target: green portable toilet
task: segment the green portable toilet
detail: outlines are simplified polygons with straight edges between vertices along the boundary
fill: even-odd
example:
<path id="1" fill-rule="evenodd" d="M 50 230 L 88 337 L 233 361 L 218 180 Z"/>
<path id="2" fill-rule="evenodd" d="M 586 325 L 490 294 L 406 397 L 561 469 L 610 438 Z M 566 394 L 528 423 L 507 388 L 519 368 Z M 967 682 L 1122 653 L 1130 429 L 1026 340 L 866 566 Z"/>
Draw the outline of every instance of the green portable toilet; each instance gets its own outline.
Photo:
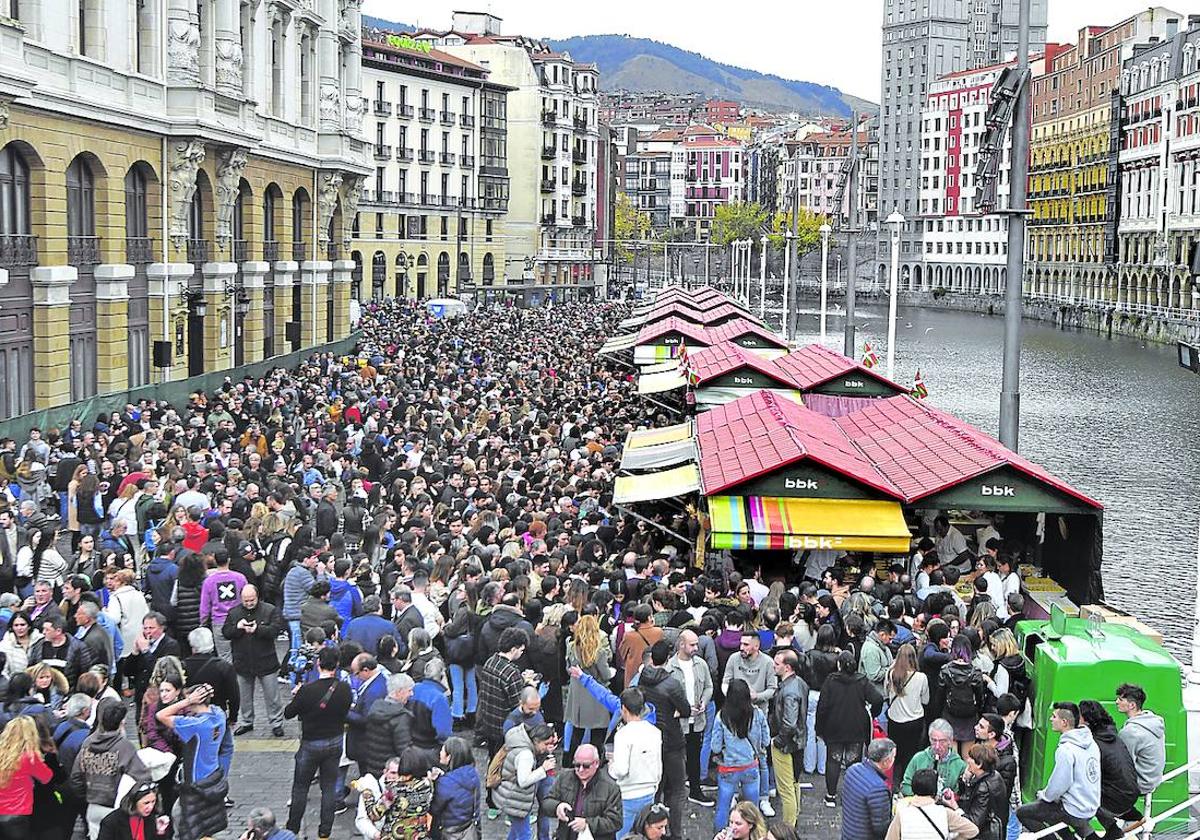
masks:
<path id="1" fill-rule="evenodd" d="M 1147 694 L 1146 708 L 1164 717 L 1167 772 L 1188 763 L 1186 712 L 1183 706 L 1180 664 L 1158 643 L 1132 628 L 1093 619 L 1069 618 L 1056 606 L 1049 621 L 1022 621 L 1017 626 L 1017 639 L 1031 677 L 1030 691 L 1033 731 L 1021 747 L 1022 798 L 1032 801 L 1051 775 L 1059 736 L 1049 726 L 1054 702 L 1097 700 L 1107 709 L 1120 729 L 1126 719 L 1115 707 L 1115 689 L 1122 683 L 1140 684 Z M 1188 798 L 1187 772 L 1159 786 L 1153 797 L 1152 814 L 1159 814 Z"/>

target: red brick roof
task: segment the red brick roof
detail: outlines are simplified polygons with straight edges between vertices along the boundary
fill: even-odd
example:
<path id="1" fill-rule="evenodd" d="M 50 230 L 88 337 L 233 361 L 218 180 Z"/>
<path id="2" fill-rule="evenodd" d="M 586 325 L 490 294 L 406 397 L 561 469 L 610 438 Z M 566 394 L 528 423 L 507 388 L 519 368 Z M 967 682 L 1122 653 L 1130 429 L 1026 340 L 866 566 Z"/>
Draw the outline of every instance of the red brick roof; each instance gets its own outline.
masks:
<path id="1" fill-rule="evenodd" d="M 709 345 L 724 341 L 730 341 L 745 335 L 756 335 L 773 346 L 786 349 L 787 345 L 786 341 L 777 334 L 743 316 L 728 321 L 717 326 L 708 328 L 708 333 L 710 337 Z"/>
<path id="2" fill-rule="evenodd" d="M 697 384 L 702 384 L 734 371 L 749 368 L 763 374 L 783 386 L 803 390 L 802 386 L 789 374 L 758 354 L 730 342 L 721 342 L 688 354 L 688 368 L 697 377 Z"/>
<path id="3" fill-rule="evenodd" d="M 713 341 L 704 327 L 676 317 L 672 317 L 647 325 L 638 330 L 636 345 L 647 345 L 669 333 L 676 332 L 684 336 L 686 343 L 690 346 L 709 346 Z"/>
<path id="4" fill-rule="evenodd" d="M 833 420 L 768 391 L 757 391 L 745 397 L 713 408 L 697 417 L 696 424 L 703 492 L 712 495 L 802 460 L 813 461 L 898 499 L 901 495 L 840 432 Z"/>
<path id="5" fill-rule="evenodd" d="M 809 390 L 835 378 L 852 372 L 867 376 L 894 388 L 899 392 L 906 392 L 908 389 L 893 382 L 875 371 L 835 351 L 818 344 L 809 344 L 775 360 L 776 365 L 799 381 L 803 390 Z"/>
<path id="6" fill-rule="evenodd" d="M 698 324 L 707 325 L 724 318 L 733 317 L 748 319 L 747 313 L 740 308 L 725 301 L 712 308 L 705 310 L 695 308 L 682 299 L 676 299 L 653 310 L 644 317 L 643 324 L 649 324 L 667 317 L 678 316 Z"/>

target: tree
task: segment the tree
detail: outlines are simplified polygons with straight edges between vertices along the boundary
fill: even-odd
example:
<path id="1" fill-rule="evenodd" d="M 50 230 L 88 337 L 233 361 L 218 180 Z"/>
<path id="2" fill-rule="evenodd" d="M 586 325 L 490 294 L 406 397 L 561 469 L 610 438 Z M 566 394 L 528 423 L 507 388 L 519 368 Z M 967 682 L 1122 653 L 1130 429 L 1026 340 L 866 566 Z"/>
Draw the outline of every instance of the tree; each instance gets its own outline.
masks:
<path id="1" fill-rule="evenodd" d="M 736 202 L 723 205 L 717 205 L 712 230 L 712 241 L 723 246 L 738 240 L 757 239 L 765 229 L 767 224 L 767 212 L 756 202 Z"/>
<path id="2" fill-rule="evenodd" d="M 827 220 L 825 216 L 813 212 L 809 209 L 801 207 L 799 211 L 799 223 L 797 231 L 798 238 L 797 243 L 799 255 L 803 255 L 819 246 L 821 241 L 820 228 Z M 771 224 L 771 233 L 767 236 L 772 247 L 782 248 L 786 241 L 786 232 L 792 229 L 792 215 L 790 211 L 786 213 L 776 213 Z"/>
<path id="3" fill-rule="evenodd" d="M 627 243 L 647 239 L 651 228 L 651 221 L 649 215 L 637 209 L 625 193 L 617 192 L 614 216 L 614 235 L 617 257 L 623 263 L 633 262 L 634 254 Z"/>

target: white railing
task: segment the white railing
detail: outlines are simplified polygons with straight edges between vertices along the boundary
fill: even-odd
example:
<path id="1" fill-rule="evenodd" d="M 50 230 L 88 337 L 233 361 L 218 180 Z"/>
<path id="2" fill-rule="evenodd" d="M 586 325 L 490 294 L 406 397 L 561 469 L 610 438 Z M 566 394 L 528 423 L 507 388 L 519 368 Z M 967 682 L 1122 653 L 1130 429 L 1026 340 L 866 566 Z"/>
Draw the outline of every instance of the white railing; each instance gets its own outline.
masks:
<path id="1" fill-rule="evenodd" d="M 1153 793 L 1146 796 L 1146 812 L 1143 824 L 1134 830 L 1124 834 L 1124 838 L 1139 838 L 1143 840 L 1150 840 L 1154 829 L 1160 824 L 1200 802 L 1200 794 L 1195 794 L 1157 815 L 1151 816 Z M 1070 828 L 1061 822 L 1035 832 L 1022 832 L 1019 836 L 1019 840 L 1040 840 Z M 1160 782 L 1159 786 L 1192 769 L 1200 766 L 1200 759 L 1196 759 L 1165 774 Z M 1200 831 L 1187 835 L 1186 840 L 1200 840 Z"/>

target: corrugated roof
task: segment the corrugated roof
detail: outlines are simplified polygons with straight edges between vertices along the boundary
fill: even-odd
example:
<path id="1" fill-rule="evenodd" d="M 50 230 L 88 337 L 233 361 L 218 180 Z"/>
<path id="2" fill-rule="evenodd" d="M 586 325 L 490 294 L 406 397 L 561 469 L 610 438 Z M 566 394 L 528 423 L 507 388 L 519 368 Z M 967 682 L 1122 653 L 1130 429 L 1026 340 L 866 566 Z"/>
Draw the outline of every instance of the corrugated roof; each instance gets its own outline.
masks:
<path id="1" fill-rule="evenodd" d="M 647 324 L 673 316 L 677 316 L 701 325 L 710 325 L 722 319 L 736 317 L 759 322 L 739 307 L 727 302 L 722 302 L 710 309 L 698 309 L 682 299 L 676 299 L 652 310 L 642 318 L 642 325 Z"/>
<path id="2" fill-rule="evenodd" d="M 768 377 L 784 386 L 802 390 L 803 386 L 796 381 L 791 375 L 781 369 L 770 360 L 730 342 L 721 342 L 688 354 L 687 364 L 689 369 L 696 378 L 699 385 L 740 369 L 750 368 Z"/>
<path id="3" fill-rule="evenodd" d="M 802 384 L 802 390 L 809 390 L 835 378 L 852 372 L 867 376 L 905 393 L 908 389 L 890 380 L 875 371 L 833 350 L 818 344 L 810 344 L 795 350 L 790 353 L 775 360 L 776 364 Z"/>
<path id="4" fill-rule="evenodd" d="M 713 408 L 696 419 L 697 436 L 703 492 L 712 495 L 802 460 L 810 460 L 898 499 L 902 496 L 841 433 L 833 420 L 768 391 L 757 391 L 745 397 Z"/>

